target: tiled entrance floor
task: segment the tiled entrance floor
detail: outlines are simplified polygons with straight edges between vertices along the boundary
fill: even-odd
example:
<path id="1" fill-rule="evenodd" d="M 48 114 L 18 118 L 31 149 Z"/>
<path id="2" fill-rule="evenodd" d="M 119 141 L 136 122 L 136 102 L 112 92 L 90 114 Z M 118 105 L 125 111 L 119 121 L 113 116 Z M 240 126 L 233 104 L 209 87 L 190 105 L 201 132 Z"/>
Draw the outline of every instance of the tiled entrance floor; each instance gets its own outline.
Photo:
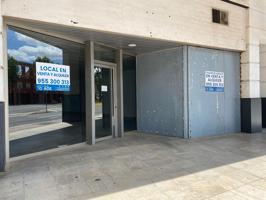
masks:
<path id="1" fill-rule="evenodd" d="M 171 199 L 198 200 L 205 199 L 216 200 L 220 199 L 237 200 L 266 199 L 266 133 L 249 135 L 245 134 L 235 134 L 223 136 L 188 140 L 156 136 L 133 132 L 127 134 L 125 138 L 104 141 L 93 146 L 86 145 L 58 151 L 22 160 L 11 162 L 10 172 L 0 175 L 0 199 L 31 199 L 35 200 L 66 199 L 89 199 L 93 198 L 100 199 Z"/>

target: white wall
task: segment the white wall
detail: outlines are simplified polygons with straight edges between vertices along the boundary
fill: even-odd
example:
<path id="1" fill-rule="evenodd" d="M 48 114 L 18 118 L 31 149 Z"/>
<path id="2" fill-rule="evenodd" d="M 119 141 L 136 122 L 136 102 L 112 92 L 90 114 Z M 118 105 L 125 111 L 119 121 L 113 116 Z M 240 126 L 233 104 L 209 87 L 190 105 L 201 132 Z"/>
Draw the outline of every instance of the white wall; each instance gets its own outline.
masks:
<path id="1" fill-rule="evenodd" d="M 260 65 L 259 69 L 260 71 L 260 97 L 266 97 L 266 45 L 266 1 L 264 0 L 254 0 L 252 6 L 251 4 L 250 19 L 250 38 L 250 43 L 255 45 L 258 49 L 256 53 L 258 52 L 258 58 Z"/>
<path id="2" fill-rule="evenodd" d="M 144 37 L 151 37 L 160 39 L 211 47 L 238 50 L 245 50 L 245 42 L 246 9 L 218 0 L 150 0 L 147 1 L 139 0 L 130 1 L 126 0 L 79 0 L 77 1 L 71 0 L 7 0 L 3 2 L 3 15 L 6 16 L 26 19 L 31 20 L 36 20 L 65 25 L 92 29 L 110 32 L 119 33 Z M 218 8 L 224 10 L 229 11 L 229 26 L 226 26 L 212 23 L 211 8 Z M 75 26 L 71 21 L 79 22 Z"/>
<path id="3" fill-rule="evenodd" d="M 265 92 L 266 87 L 265 82 L 266 84 L 265 67 L 265 63 L 264 65 L 265 58 L 262 57 L 266 56 L 263 49 L 259 49 L 266 43 L 266 0 L 253 0 L 248 2 L 250 7 L 248 15 L 247 36 L 246 52 L 243 53 L 241 57 L 241 94 L 242 98 L 255 98 L 266 97 L 266 90 Z"/>

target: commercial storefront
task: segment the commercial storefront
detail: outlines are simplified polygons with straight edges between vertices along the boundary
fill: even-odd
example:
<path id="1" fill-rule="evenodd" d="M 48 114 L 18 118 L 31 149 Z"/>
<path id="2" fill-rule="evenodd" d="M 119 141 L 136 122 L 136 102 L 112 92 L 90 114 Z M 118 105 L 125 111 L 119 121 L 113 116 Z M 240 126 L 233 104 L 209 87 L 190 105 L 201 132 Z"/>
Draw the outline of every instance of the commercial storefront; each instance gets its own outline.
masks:
<path id="1" fill-rule="evenodd" d="M 262 130 L 262 114 L 254 116 L 253 109 L 262 108 L 252 104 L 253 98 L 243 98 L 245 91 L 243 80 L 243 53 L 246 49 L 246 19 L 248 12 L 248 5 L 217 0 L 203 3 L 199 6 L 179 5 L 187 10 L 184 14 L 179 8 L 179 15 L 170 8 L 163 10 L 157 8 L 156 2 L 149 6 L 135 2 L 120 8 L 106 10 L 108 15 L 101 10 L 102 2 L 94 3 L 87 14 L 80 14 L 84 8 L 85 0 L 76 5 L 61 5 L 66 7 L 59 17 L 50 17 L 56 13 L 57 4 L 48 11 L 33 12 L 48 2 L 28 2 L 24 6 L 29 16 L 24 16 L 24 13 L 16 13 L 10 2 L 2 2 L 3 30 L 3 62 L 2 78 L 3 90 L 1 98 L 3 102 L 0 107 L 1 147 L 0 157 L 2 170 L 15 157 L 23 157 L 53 149 L 84 143 L 93 145 L 107 139 L 122 137 L 130 131 L 136 131 L 152 134 L 183 138 L 192 138 L 240 132 L 253 132 Z M 190 26 L 183 21 L 192 19 L 187 12 L 192 8 L 198 14 L 204 11 L 203 19 L 193 19 Z M 131 7 L 139 7 L 139 16 L 125 13 Z M 249 119 L 242 113 L 248 113 Z M 19 1 L 17 7 L 23 6 Z"/>
<path id="2" fill-rule="evenodd" d="M 88 41 L 82 44 L 22 28 L 8 25 L 7 34 L 8 61 L 9 129 L 9 157 L 16 157 L 52 149 L 85 142 L 94 144 L 103 140 L 123 136 L 127 131 L 136 130 L 143 132 L 183 138 L 187 138 L 236 132 L 240 132 L 240 99 L 239 92 L 240 88 L 239 73 L 240 66 L 239 53 L 174 44 L 159 50 L 147 50 L 142 53 L 133 53 L 136 47 L 131 47 L 127 50 L 119 49 L 98 42 Z M 68 90 L 44 89 L 38 89 L 44 82 L 39 73 L 49 73 L 48 82 L 60 79 L 55 76 L 58 68 L 51 68 L 54 66 L 69 66 L 70 86 Z M 213 90 L 208 91 L 206 84 L 206 72 L 215 73 L 222 73 L 224 77 L 215 77 L 221 81 L 221 86 L 210 85 Z M 206 102 L 214 106 L 205 107 Z M 37 66 L 41 66 L 42 72 Z"/>
<path id="3" fill-rule="evenodd" d="M 91 144 L 115 137 L 121 137 L 124 131 L 136 130 L 136 55 L 98 42 L 90 41 L 80 43 L 45 34 L 16 26 L 7 24 L 7 47 L 8 69 L 9 146 L 9 154 L 10 158 L 86 142 Z M 67 67 L 69 71 L 60 74 L 62 67 Z M 68 75 L 69 79 L 60 79 Z M 123 70 L 119 67 L 123 65 Z"/>

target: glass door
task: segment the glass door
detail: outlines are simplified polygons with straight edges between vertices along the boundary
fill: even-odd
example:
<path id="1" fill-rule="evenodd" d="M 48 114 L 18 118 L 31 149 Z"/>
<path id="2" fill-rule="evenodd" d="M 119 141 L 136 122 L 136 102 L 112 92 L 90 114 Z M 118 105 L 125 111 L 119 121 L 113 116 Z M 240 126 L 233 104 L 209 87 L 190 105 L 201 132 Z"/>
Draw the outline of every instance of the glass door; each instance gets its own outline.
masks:
<path id="1" fill-rule="evenodd" d="M 111 137 L 113 136 L 113 112 L 113 69 L 108 67 L 99 66 L 95 65 L 94 70 L 95 92 L 95 135 L 96 141 L 99 140 Z"/>

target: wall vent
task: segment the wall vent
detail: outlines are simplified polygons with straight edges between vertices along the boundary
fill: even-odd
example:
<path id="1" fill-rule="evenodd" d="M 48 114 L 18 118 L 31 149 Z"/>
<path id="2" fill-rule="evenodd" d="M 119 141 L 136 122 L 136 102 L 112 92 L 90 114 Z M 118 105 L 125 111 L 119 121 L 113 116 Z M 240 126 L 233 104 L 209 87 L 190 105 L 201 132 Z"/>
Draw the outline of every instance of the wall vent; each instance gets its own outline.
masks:
<path id="1" fill-rule="evenodd" d="M 228 19 L 228 12 L 226 11 L 224 11 L 216 9 L 212 9 L 212 19 L 213 23 L 224 24 L 222 25 L 227 25 L 229 24 Z"/>

